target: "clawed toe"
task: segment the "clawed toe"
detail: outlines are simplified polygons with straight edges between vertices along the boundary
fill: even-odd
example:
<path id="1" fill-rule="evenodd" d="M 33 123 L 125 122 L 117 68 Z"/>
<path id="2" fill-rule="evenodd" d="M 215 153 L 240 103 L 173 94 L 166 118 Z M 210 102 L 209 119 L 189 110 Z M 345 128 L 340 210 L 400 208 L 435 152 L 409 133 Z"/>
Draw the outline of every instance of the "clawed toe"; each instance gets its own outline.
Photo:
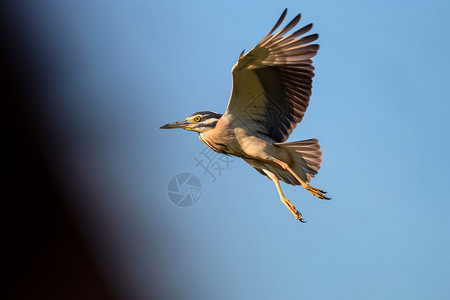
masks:
<path id="1" fill-rule="evenodd" d="M 327 200 L 331 200 L 331 198 L 325 196 L 326 192 L 322 190 L 309 185 L 306 188 L 311 194 L 321 199 Z"/>
<path id="2" fill-rule="evenodd" d="M 312 186 L 309 186 L 310 189 L 320 193 L 326 194 L 326 191 L 323 190 Z"/>
<path id="3" fill-rule="evenodd" d="M 302 217 L 302 214 L 296 210 L 295 210 L 294 214 L 297 220 L 298 220 L 303 223 L 307 223 L 306 222 Z"/>
<path id="4" fill-rule="evenodd" d="M 298 217 L 300 218 L 296 218 L 301 222 L 304 223 L 308 222 L 302 218 L 302 216 Z"/>

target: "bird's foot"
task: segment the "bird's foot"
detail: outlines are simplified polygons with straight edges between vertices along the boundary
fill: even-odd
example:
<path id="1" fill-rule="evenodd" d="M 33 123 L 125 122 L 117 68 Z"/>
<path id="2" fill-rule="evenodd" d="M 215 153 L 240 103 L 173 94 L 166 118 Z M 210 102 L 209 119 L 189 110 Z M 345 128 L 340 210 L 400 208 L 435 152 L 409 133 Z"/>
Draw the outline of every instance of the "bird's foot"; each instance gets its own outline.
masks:
<path id="1" fill-rule="evenodd" d="M 306 221 L 302 218 L 302 214 L 297 210 L 296 210 L 295 206 L 292 205 L 292 211 L 290 208 L 291 213 L 294 214 L 295 218 L 301 222 L 304 223 L 306 223 Z"/>
<path id="2" fill-rule="evenodd" d="M 313 195 L 321 199 L 327 200 L 331 200 L 331 198 L 325 196 L 326 192 L 320 189 L 314 187 L 310 185 L 305 185 L 304 188 Z"/>
<path id="3" fill-rule="evenodd" d="M 300 212 L 296 211 L 296 214 L 294 214 L 297 220 L 298 220 L 303 223 L 307 223 L 305 222 L 307 221 L 302 218 L 302 214 Z"/>
<path id="4" fill-rule="evenodd" d="M 307 223 L 306 222 L 302 217 L 302 215 L 295 207 L 290 201 L 285 198 L 283 199 L 282 199 L 285 204 L 289 210 L 295 217 L 298 220 L 303 223 Z"/>

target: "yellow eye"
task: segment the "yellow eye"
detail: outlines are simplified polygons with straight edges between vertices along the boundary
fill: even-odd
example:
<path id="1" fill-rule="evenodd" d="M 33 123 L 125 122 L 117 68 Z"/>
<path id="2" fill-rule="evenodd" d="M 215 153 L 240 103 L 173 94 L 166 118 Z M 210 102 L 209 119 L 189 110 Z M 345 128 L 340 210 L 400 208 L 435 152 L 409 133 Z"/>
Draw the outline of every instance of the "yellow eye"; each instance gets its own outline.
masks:
<path id="1" fill-rule="evenodd" d="M 197 123 L 200 122 L 201 118 L 200 116 L 195 116 L 193 119 L 193 121 Z"/>

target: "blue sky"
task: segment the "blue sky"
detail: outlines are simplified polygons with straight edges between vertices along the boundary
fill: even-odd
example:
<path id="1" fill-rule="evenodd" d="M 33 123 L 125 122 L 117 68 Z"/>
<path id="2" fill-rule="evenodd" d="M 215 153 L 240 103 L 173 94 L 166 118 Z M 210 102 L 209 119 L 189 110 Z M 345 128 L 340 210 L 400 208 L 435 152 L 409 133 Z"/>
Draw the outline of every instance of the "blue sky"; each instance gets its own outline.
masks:
<path id="1" fill-rule="evenodd" d="M 28 21 L 29 29 L 40 44 L 38 51 L 51 54 L 53 60 L 49 66 L 48 103 L 36 104 L 55 134 L 65 141 L 60 164 L 54 171 L 69 170 L 68 201 L 110 280 L 124 298 L 147 299 L 157 288 L 166 297 L 192 299 L 447 299 L 450 257 L 450 205 L 447 189 L 450 145 L 449 136 L 450 54 L 449 21 L 450 5 L 445 1 L 256 1 L 215 3 L 198 1 L 85 1 L 69 2 L 48 0 L 38 3 L 17 2 Z M 321 201 L 298 187 L 282 185 L 286 196 L 303 214 L 308 223 L 298 223 L 279 199 L 274 184 L 237 157 L 214 183 L 194 162 L 204 148 L 195 133 L 178 130 L 166 131 L 157 129 L 163 124 L 182 119 L 194 112 L 204 110 L 224 112 L 231 89 L 231 69 L 243 48 L 250 50 L 273 26 L 285 7 L 289 7 L 287 20 L 302 12 L 302 24 L 315 23 L 312 32 L 319 33 L 320 50 L 314 61 L 316 72 L 310 105 L 304 119 L 290 137 L 289 142 L 317 137 L 324 153 L 322 168 L 312 184 L 328 191 L 333 201 Z M 202 194 L 198 203 L 188 208 L 178 208 L 168 200 L 167 186 L 172 177 L 183 172 L 193 173 L 202 182 Z M 70 197 L 75 190 L 80 198 Z"/>

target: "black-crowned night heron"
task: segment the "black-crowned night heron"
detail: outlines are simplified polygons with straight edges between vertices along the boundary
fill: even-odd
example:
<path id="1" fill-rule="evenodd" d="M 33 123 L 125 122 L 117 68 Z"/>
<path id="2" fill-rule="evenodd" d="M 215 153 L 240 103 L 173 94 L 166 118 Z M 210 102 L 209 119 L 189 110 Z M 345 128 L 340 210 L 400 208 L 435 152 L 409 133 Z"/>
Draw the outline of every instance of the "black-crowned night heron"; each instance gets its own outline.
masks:
<path id="1" fill-rule="evenodd" d="M 272 30 L 249 53 L 242 52 L 237 63 L 232 69 L 233 83 L 231 96 L 226 111 L 223 115 L 215 112 L 203 111 L 195 113 L 184 120 L 164 125 L 161 129 L 178 128 L 199 132 L 199 139 L 216 152 L 240 157 L 262 174 L 271 179 L 275 184 L 281 200 L 299 221 L 304 222 L 301 214 L 284 196 L 279 183 L 279 179 L 291 185 L 300 185 L 313 195 L 328 200 L 324 191 L 309 185 L 311 178 L 317 174 L 322 162 L 320 146 L 317 139 L 284 143 L 297 125 L 302 119 L 308 106 L 311 93 L 313 73 L 312 58 L 318 51 L 319 45 L 310 43 L 318 38 L 317 34 L 300 37 L 312 29 L 312 23 L 287 35 L 300 21 L 300 13 L 289 24 L 277 33 L 273 34 L 285 18 L 286 8 Z"/>

